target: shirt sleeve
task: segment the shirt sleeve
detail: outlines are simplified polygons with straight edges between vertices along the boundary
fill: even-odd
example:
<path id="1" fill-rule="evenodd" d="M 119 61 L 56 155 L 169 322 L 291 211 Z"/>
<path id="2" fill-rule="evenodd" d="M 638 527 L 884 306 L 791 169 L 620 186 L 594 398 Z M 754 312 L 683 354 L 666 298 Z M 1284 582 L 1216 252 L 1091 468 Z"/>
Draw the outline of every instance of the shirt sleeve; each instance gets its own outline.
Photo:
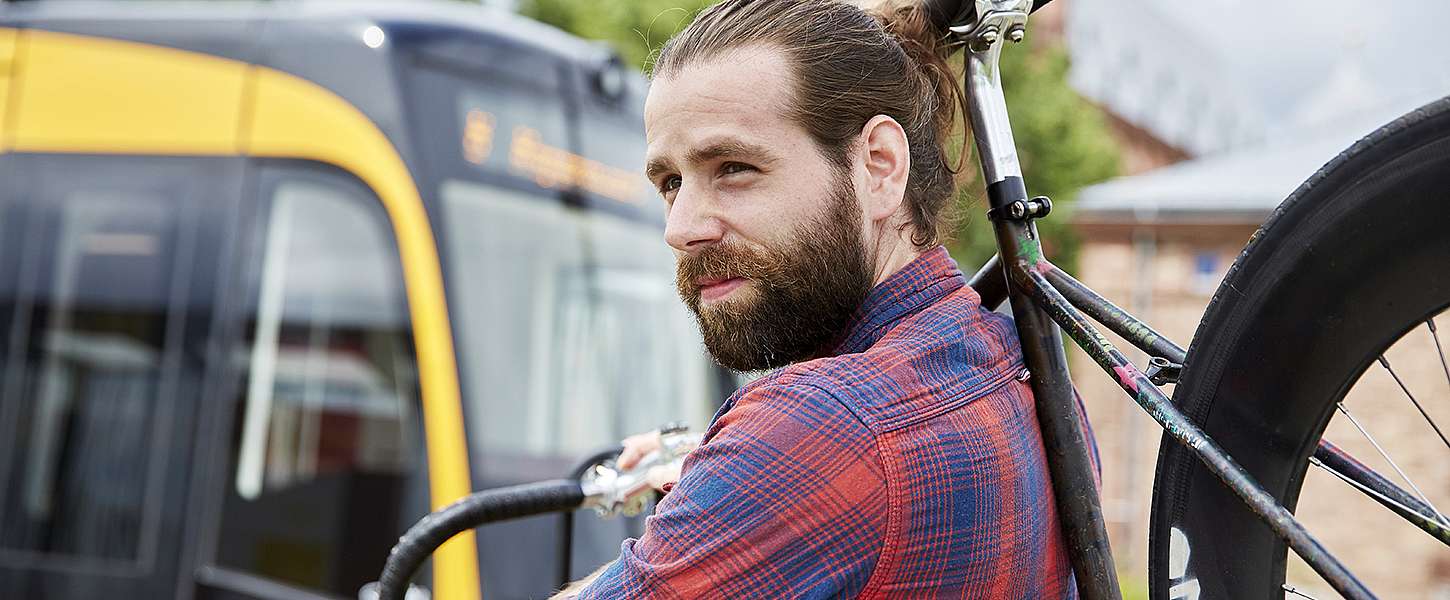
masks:
<path id="1" fill-rule="evenodd" d="M 703 598 L 726 597 L 820 598 L 856 595 L 866 584 L 880 551 L 887 523 L 887 494 L 880 458 L 871 432 L 832 395 L 815 386 L 772 383 L 744 390 L 707 432 L 706 442 L 687 457 L 680 481 L 647 520 L 642 537 L 623 541 L 620 558 L 577 597 L 582 598 Z"/>

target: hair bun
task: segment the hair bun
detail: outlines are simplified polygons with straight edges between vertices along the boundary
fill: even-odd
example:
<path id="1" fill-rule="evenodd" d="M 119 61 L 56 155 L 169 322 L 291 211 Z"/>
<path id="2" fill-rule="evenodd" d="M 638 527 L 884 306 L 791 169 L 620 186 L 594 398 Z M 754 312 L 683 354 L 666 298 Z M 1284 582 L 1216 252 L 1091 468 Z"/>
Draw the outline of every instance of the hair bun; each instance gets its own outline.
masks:
<path id="1" fill-rule="evenodd" d="M 924 5 L 911 0 L 887 0 L 871 11 L 886 31 L 894 37 L 933 91 L 932 101 L 921 105 L 932 113 L 928 116 L 943 136 L 948 134 L 954 122 L 957 108 L 965 108 L 965 97 L 957 81 L 958 77 L 947 64 L 947 58 L 954 49 L 948 42 L 947 29 L 938 25 Z"/>

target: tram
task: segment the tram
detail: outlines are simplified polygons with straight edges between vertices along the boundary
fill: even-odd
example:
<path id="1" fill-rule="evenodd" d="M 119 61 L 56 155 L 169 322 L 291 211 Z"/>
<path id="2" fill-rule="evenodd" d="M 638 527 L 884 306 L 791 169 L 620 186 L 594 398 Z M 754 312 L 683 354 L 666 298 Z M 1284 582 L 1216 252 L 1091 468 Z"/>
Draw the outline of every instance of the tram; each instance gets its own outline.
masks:
<path id="1" fill-rule="evenodd" d="M 675 296 L 661 209 L 643 176 L 642 80 L 604 49 L 513 14 L 460 3 L 39 3 L 0 6 L 0 598 L 127 598 L 268 599 L 352 598 L 377 574 L 395 537 L 420 516 L 474 490 L 563 475 L 576 458 L 669 418 L 703 424 L 736 383 L 707 360 L 693 324 Z M 417 594 L 449 599 L 538 597 L 617 554 L 619 540 L 640 530 L 640 521 L 605 521 L 583 515 L 541 517 L 485 528 L 447 543 L 435 556 Z"/>

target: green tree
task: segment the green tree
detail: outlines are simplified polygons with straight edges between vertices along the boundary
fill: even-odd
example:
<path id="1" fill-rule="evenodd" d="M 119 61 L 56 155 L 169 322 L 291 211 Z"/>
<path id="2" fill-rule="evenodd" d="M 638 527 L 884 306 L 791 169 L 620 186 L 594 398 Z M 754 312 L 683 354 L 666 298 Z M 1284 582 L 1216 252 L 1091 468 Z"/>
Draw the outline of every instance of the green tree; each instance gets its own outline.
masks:
<path id="1" fill-rule="evenodd" d="M 520 0 L 519 13 L 585 38 L 606 41 L 617 51 L 624 63 L 646 71 L 650 57 L 668 39 L 689 24 L 700 10 L 719 0 Z"/>
<path id="2" fill-rule="evenodd" d="M 1117 175 L 1120 153 L 1099 110 L 1076 94 L 1067 84 L 1068 56 L 1060 44 L 1025 44 L 1005 50 L 1001 65 L 1006 96 L 1029 193 L 1054 199 L 1054 215 L 1038 223 L 1054 263 L 1073 271 L 1077 244 L 1068 223 L 1073 198 L 1079 188 Z M 652 55 L 665 41 L 688 24 L 697 12 L 717 0 L 520 0 L 519 12 L 579 36 L 609 42 L 627 64 L 646 70 Z M 978 167 L 970 159 L 963 166 L 958 223 L 950 245 L 954 255 L 968 272 L 988 259 L 996 248 L 991 228 L 985 217 L 985 198 Z"/>

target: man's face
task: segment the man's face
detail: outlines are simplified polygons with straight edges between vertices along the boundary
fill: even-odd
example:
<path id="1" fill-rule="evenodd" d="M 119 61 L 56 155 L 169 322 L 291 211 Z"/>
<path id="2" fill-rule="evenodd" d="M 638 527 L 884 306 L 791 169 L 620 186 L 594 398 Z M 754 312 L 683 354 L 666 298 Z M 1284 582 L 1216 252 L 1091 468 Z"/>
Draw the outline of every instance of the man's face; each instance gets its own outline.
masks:
<path id="1" fill-rule="evenodd" d="M 862 240 L 864 221 L 850 171 L 827 161 L 804 129 L 786 117 L 794 77 L 782 52 L 756 47 L 732 52 L 710 61 L 690 65 L 652 84 L 645 109 L 649 177 L 661 192 L 667 207 L 666 240 L 677 255 L 677 289 L 697 318 L 707 347 L 721 365 L 743 371 L 777 367 L 813 357 L 837 337 L 871 288 L 870 270 Z"/>

